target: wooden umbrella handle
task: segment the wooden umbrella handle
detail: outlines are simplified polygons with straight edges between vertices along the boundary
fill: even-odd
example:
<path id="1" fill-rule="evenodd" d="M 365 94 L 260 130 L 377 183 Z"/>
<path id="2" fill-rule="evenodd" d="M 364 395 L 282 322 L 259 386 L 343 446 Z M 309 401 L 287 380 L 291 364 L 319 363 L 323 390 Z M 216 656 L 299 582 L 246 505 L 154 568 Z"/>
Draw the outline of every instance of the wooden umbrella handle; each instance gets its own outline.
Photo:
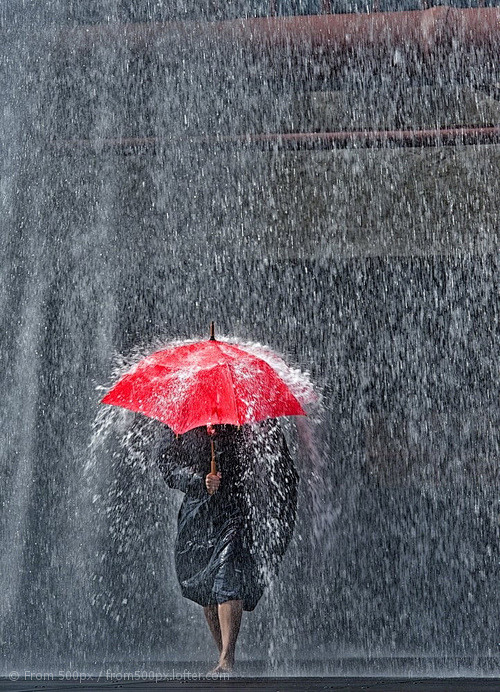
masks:
<path id="1" fill-rule="evenodd" d="M 211 474 L 215 476 L 217 472 L 216 467 L 215 453 L 214 442 L 212 438 L 211 443 Z"/>

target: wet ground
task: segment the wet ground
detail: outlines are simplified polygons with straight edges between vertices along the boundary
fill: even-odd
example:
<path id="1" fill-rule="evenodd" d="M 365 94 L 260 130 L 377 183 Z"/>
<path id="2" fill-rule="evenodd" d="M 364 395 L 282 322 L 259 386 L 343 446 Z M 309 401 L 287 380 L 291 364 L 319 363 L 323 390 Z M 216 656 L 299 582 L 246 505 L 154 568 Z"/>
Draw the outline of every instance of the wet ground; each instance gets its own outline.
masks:
<path id="1" fill-rule="evenodd" d="M 395 692 L 498 692 L 500 688 L 500 678 L 413 678 L 391 677 L 310 677 L 250 678 L 211 679 L 207 678 L 189 679 L 179 674 L 179 679 L 137 680 L 103 680 L 95 678 L 80 681 L 59 680 L 25 680 L 24 675 L 19 679 L 14 681 L 7 678 L 0 678 L 0 691 L 35 692 L 67 691 L 126 690 L 153 692 L 155 690 L 167 690 L 171 692 L 187 692 L 198 690 L 221 690 L 235 692 Z"/>

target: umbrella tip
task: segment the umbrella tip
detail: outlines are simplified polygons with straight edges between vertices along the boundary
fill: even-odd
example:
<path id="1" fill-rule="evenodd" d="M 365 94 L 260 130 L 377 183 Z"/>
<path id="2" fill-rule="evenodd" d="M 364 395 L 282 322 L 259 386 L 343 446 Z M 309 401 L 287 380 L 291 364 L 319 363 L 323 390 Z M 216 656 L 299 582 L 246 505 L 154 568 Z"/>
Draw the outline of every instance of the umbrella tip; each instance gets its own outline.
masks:
<path id="1" fill-rule="evenodd" d="M 211 321 L 210 326 L 210 340 L 215 340 L 215 325 L 214 321 Z"/>

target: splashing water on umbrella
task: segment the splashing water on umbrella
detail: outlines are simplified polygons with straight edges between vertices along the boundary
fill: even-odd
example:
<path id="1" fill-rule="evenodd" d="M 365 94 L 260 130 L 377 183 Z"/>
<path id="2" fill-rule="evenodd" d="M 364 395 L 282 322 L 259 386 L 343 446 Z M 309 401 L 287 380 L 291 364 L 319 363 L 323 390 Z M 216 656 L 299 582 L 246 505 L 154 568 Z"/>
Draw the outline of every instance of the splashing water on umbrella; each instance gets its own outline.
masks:
<path id="1" fill-rule="evenodd" d="M 321 419 L 322 408 L 320 395 L 307 372 L 287 364 L 282 356 L 263 344 L 248 341 L 242 342 L 233 337 L 218 339 L 218 343 L 234 346 L 269 365 L 308 414 L 308 421 L 296 419 L 296 430 L 283 418 L 284 427 L 291 446 L 303 459 L 301 474 L 309 488 L 314 517 L 314 533 L 322 532 L 318 527 L 324 520 L 324 488 L 323 477 L 324 460 L 315 440 L 315 427 Z M 103 447 L 109 435 L 118 436 L 119 444 L 129 461 L 138 460 L 143 470 L 148 466 L 143 454 L 137 452 L 137 445 L 143 447 L 154 446 L 163 426 L 159 426 L 151 418 L 137 417 L 132 411 L 112 406 L 99 409 L 94 422 L 92 440 L 90 446 L 91 452 L 87 464 L 87 472 L 95 462 L 97 450 Z M 141 365 L 148 364 L 156 353 L 197 345 L 199 340 L 187 339 L 138 346 L 130 354 L 116 354 L 112 375 L 113 380 L 120 382 L 126 375 L 134 375 Z M 176 376 L 174 393 L 170 398 L 181 400 L 188 395 L 191 382 L 201 367 L 194 361 Z M 258 403 L 254 395 L 246 399 L 242 397 L 241 404 L 247 408 L 246 417 L 250 424 L 254 419 L 259 420 L 255 409 Z M 252 379 L 253 375 L 246 364 L 234 363 L 234 373 L 243 381 Z M 255 427 L 254 438 L 262 449 L 266 447 L 260 430 Z M 160 393 L 155 400 L 155 404 L 162 405 L 162 398 Z M 107 391 L 109 387 L 98 386 L 98 391 Z M 152 418 L 159 417 L 153 414 Z"/>
<path id="2" fill-rule="evenodd" d="M 167 496 L 154 460 L 154 451 L 160 440 L 169 432 L 167 427 L 158 421 L 116 406 L 99 406 L 96 414 L 85 475 L 92 491 L 93 512 L 109 526 L 109 537 L 115 554 L 127 555 L 136 553 L 137 545 L 148 545 L 150 553 L 157 556 L 151 569 L 149 589 L 157 589 L 162 574 L 170 574 L 165 579 L 171 584 L 168 546 L 173 542 L 173 535 L 165 542 L 163 535 L 176 513 L 175 497 Z M 332 503 L 332 493 L 324 467 L 329 462 L 320 445 L 318 433 L 322 417 L 322 399 L 309 374 L 296 367 L 289 366 L 281 355 L 261 343 L 241 342 L 234 338 L 221 338 L 221 342 L 234 345 L 265 361 L 287 385 L 308 415 L 280 419 L 292 455 L 296 460 L 300 477 L 299 490 L 299 516 L 290 548 L 292 564 L 300 562 L 297 556 L 306 544 L 324 545 L 332 539 L 332 522 L 339 515 Z M 267 444 L 265 430 L 257 425 L 248 427 L 248 441 L 258 450 L 256 467 L 245 471 L 254 481 L 253 492 L 252 519 L 258 530 L 271 535 L 275 519 L 271 505 L 263 501 L 270 493 L 280 493 L 277 463 L 272 445 Z M 197 343 L 191 339 L 143 344 L 127 354 L 116 354 L 111 380 L 116 381 L 154 351 Z M 122 606 L 112 600 L 112 595 L 98 587 L 94 599 L 105 613 L 115 617 L 121 617 Z M 269 572 L 269 597 L 272 612 L 279 612 L 278 601 L 286 596 L 287 582 L 273 581 Z M 108 548 L 95 555 L 95 574 L 105 573 L 107 562 L 111 559 Z M 183 397 L 187 380 L 178 381 L 178 394 Z M 169 607 L 175 615 L 183 607 L 173 600 Z M 97 390 L 101 396 L 109 388 L 100 386 Z M 173 618 L 180 621 L 183 617 L 179 614 Z M 149 516 L 157 519 L 148 523 Z"/>
<path id="3" fill-rule="evenodd" d="M 123 407 L 161 421 L 169 426 L 175 433 L 180 434 L 198 426 L 221 424 L 241 425 L 284 416 L 307 415 L 300 403 L 285 382 L 267 360 L 275 364 L 295 386 L 296 382 L 283 360 L 265 350 L 266 361 L 247 350 L 227 341 L 215 340 L 213 322 L 210 339 L 157 350 L 133 365 L 104 396 L 101 403 Z M 298 393 L 304 397 L 303 387 Z"/>

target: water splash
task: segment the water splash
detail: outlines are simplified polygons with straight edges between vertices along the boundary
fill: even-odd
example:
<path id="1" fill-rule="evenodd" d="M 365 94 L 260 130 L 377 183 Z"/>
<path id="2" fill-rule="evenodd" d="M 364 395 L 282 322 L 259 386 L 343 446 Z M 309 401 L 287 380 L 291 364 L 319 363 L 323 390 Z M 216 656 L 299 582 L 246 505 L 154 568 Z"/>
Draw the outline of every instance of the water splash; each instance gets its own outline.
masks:
<path id="1" fill-rule="evenodd" d="M 94 423 L 89 459 L 85 468 L 87 480 L 95 483 L 99 468 L 107 463 L 111 480 L 98 492 L 94 492 L 92 500 L 98 515 L 105 517 L 108 525 L 109 539 L 118 555 L 135 549 L 147 540 L 147 533 L 136 523 L 131 535 L 129 526 L 134 525 L 133 507 L 127 506 L 127 491 L 117 481 L 117 477 L 123 476 L 119 469 L 120 465 L 126 466 L 133 477 L 158 474 L 154 461 L 156 444 L 168 433 L 168 429 L 159 422 L 117 407 L 102 406 L 98 411 Z M 262 566 L 264 579 L 268 587 L 266 611 L 271 614 L 270 631 L 276 626 L 276 631 L 269 639 L 267 654 L 269 667 L 277 666 L 283 643 L 283 635 L 279 626 L 282 589 L 273 585 L 278 567 L 269 562 L 269 555 L 279 554 L 279 546 L 269 546 L 269 537 L 274 535 L 272 528 L 279 518 L 273 515 L 273 493 L 283 494 L 286 490 L 278 485 L 276 446 L 266 424 L 245 427 L 248 446 L 258 468 L 248 469 L 249 477 L 253 525 L 266 531 L 266 559 L 256 558 Z M 324 537 L 326 528 L 324 519 L 328 514 L 328 484 L 321 471 L 321 459 L 314 442 L 315 422 L 311 418 L 305 426 L 297 417 L 296 421 L 299 434 L 295 434 L 292 420 L 285 421 L 286 434 L 293 454 L 298 454 L 298 469 L 303 487 L 299 509 L 300 521 L 314 526 L 311 538 L 306 527 L 297 525 L 296 533 L 300 538 L 289 548 L 292 554 L 296 552 L 301 540 L 321 541 Z M 228 341 L 259 357 L 263 357 L 281 376 L 301 402 L 319 415 L 321 398 L 309 375 L 287 365 L 284 360 L 268 347 L 248 342 L 243 344 L 234 338 Z M 194 340 L 156 341 L 152 344 L 136 347 L 127 354 L 116 354 L 113 370 L 113 381 L 120 378 L 151 352 L 196 342 Z M 118 622 L 123 616 L 123 603 L 117 602 L 115 597 L 98 591 L 94 595 L 93 604 Z M 176 505 L 172 498 L 176 494 L 168 490 L 164 499 L 166 511 L 170 513 L 172 523 Z M 146 496 L 144 487 L 137 485 L 137 500 L 143 507 L 153 501 Z M 198 646 L 204 648 L 209 640 L 208 634 L 198 636 Z M 170 658 L 180 658 L 182 649 L 170 648 Z M 164 550 L 173 552 L 173 541 Z M 240 646 L 245 651 L 246 643 L 243 637 Z M 264 544 L 256 534 L 256 545 Z M 99 561 L 106 560 L 106 555 L 100 554 Z M 96 584 L 102 585 L 103 579 L 99 577 Z M 101 393 L 106 387 L 99 387 Z"/>

